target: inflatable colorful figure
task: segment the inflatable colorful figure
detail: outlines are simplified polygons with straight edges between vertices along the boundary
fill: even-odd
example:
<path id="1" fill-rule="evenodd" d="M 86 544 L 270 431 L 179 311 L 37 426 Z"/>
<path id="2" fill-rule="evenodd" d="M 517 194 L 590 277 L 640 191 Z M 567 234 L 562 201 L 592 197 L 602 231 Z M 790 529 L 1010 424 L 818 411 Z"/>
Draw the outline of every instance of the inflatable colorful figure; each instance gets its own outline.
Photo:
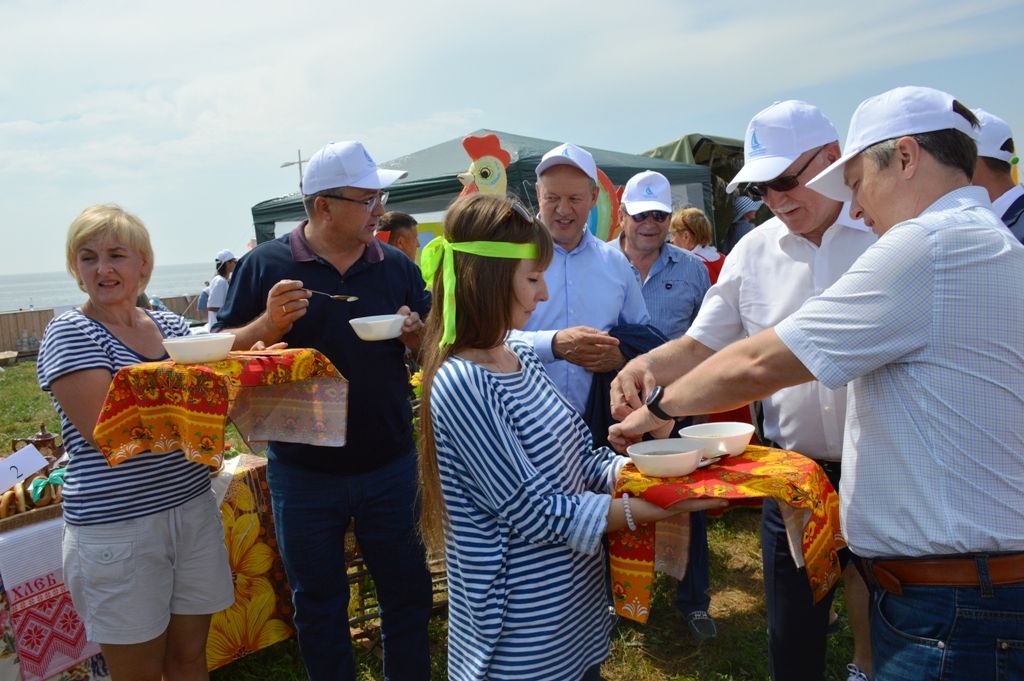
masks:
<path id="1" fill-rule="evenodd" d="M 595 236 L 603 241 L 610 241 L 618 236 L 619 226 L 619 211 L 621 187 L 617 190 L 611 180 L 601 169 L 597 167 L 599 194 L 597 202 L 591 211 L 588 221 L 588 227 Z"/>
<path id="2" fill-rule="evenodd" d="M 478 192 L 493 195 L 505 196 L 507 192 L 507 168 L 511 161 L 511 155 L 503 148 L 497 135 L 490 133 L 483 136 L 466 136 L 463 140 L 463 146 L 472 161 L 467 172 L 456 175 L 464 187 L 459 196 L 464 196 Z M 599 190 L 598 200 L 588 219 L 588 227 L 595 236 L 602 240 L 607 241 L 617 237 L 619 228 L 619 196 L 621 188 L 617 190 L 607 175 L 599 167 L 597 171 Z"/>
<path id="3" fill-rule="evenodd" d="M 489 134 L 481 137 L 468 136 L 463 139 L 463 145 L 472 162 L 467 172 L 457 176 L 464 187 L 459 196 L 466 196 L 477 192 L 505 197 L 507 190 L 507 174 L 506 169 L 512 159 L 509 152 L 502 148 L 497 135 Z"/>

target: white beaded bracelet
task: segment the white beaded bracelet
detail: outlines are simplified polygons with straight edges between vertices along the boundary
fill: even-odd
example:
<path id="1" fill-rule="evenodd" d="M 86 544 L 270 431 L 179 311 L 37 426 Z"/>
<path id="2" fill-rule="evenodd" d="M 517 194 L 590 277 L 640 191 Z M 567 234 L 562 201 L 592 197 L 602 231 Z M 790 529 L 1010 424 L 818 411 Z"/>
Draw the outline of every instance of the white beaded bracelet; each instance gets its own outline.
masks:
<path id="1" fill-rule="evenodd" d="M 623 501 L 623 506 L 626 523 L 630 531 L 636 531 L 637 527 L 632 514 L 629 502 L 629 496 L 627 493 L 623 493 L 622 497 Z"/>

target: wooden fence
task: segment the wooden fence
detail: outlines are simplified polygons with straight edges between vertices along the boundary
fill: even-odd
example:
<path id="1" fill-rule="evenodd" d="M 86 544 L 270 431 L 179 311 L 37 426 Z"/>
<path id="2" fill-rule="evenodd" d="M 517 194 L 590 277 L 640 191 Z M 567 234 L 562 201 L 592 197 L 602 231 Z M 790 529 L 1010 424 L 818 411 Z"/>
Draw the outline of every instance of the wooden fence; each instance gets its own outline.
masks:
<path id="1" fill-rule="evenodd" d="M 54 315 L 54 310 L 50 308 L 46 309 L 0 312 L 0 351 L 9 350 L 17 350 L 21 356 L 31 356 L 36 354 L 46 326 Z M 196 312 L 194 301 L 198 295 L 161 298 L 164 305 L 178 314 L 184 314 L 188 309 L 188 316 L 205 322 L 205 316 Z"/>

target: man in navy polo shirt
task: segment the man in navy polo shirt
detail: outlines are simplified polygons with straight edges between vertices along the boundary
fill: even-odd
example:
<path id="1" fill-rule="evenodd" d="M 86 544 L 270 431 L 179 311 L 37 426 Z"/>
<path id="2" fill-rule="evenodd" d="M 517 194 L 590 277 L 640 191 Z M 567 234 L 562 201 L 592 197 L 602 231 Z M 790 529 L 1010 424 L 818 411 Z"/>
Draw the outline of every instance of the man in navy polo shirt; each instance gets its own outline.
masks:
<path id="1" fill-rule="evenodd" d="M 408 377 L 403 357 L 406 346 L 417 350 L 430 299 L 418 267 L 400 251 L 374 238 L 374 226 L 384 211 L 387 187 L 407 173 L 378 168 L 361 143 L 349 142 L 330 143 L 311 157 L 303 179 L 304 205 L 309 218 L 287 235 L 258 246 L 239 262 L 227 300 L 219 315 L 220 325 L 236 333 L 235 349 L 249 348 L 257 341 L 315 348 L 325 354 L 350 382 L 346 446 L 324 447 L 281 442 L 270 442 L 268 476 L 280 551 L 291 586 L 299 644 L 311 680 L 356 679 L 348 630 L 349 587 L 345 576 L 344 533 L 352 519 L 360 549 L 375 583 L 381 610 L 385 677 L 395 681 L 430 678 L 427 626 L 432 602 L 430 577 L 416 527 L 416 458 L 412 437 Z M 359 340 L 348 322 L 352 318 L 397 312 L 407 316 L 399 339 L 371 342 Z M 351 303 L 311 294 L 307 289 L 359 298 Z"/>

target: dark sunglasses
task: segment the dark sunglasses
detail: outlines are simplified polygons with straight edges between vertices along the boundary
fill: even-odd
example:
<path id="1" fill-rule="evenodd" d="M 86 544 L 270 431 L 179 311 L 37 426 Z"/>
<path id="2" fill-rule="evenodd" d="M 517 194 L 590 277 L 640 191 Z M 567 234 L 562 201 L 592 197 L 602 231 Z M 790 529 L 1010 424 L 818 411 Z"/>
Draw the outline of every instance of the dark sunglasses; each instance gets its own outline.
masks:
<path id="1" fill-rule="evenodd" d="M 639 223 L 644 221 L 649 217 L 656 223 L 663 223 L 670 217 L 670 213 L 656 210 L 651 210 L 638 213 L 630 216 L 633 220 Z"/>
<path id="2" fill-rule="evenodd" d="M 762 182 L 752 183 L 748 185 L 746 192 L 750 197 L 756 200 L 763 200 L 767 194 L 767 190 L 770 189 L 781 193 L 790 191 L 798 186 L 800 177 L 824 147 L 824 146 L 818 148 L 815 152 L 801 168 L 796 173 L 789 175 L 782 175 L 768 182 Z"/>

